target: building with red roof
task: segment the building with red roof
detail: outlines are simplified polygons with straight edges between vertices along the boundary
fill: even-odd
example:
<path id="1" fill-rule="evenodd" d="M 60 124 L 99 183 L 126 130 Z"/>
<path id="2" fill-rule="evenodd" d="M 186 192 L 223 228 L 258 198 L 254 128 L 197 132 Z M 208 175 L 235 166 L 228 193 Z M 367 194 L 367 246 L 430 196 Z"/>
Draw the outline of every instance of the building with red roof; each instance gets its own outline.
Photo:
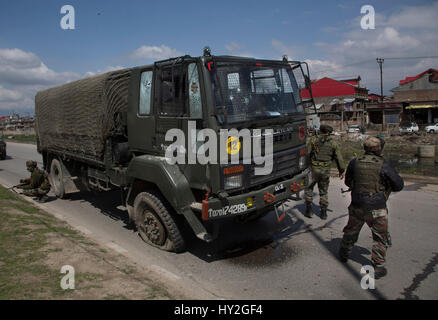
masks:
<path id="1" fill-rule="evenodd" d="M 432 78 L 432 83 L 433 81 L 437 82 L 438 80 L 438 70 L 431 68 L 421 73 L 416 76 L 411 77 L 407 77 L 403 80 L 400 80 L 399 84 L 401 85 L 406 84 L 413 81 L 418 79 L 424 76 L 425 75 L 431 76 Z"/>
<path id="2" fill-rule="evenodd" d="M 349 125 L 355 124 L 364 125 L 364 109 L 365 103 L 368 98 L 368 89 L 360 86 L 360 75 L 356 78 L 341 80 L 337 80 L 326 77 L 311 82 L 311 89 L 317 110 L 320 117 L 321 123 L 328 124 L 332 126 L 336 129 L 344 130 Z M 311 98 L 308 89 L 302 89 L 301 94 L 302 98 L 305 99 Z"/>
<path id="3" fill-rule="evenodd" d="M 328 100 L 331 98 L 342 98 L 346 97 L 351 98 L 367 98 L 368 91 L 366 88 L 360 87 L 360 77 L 355 79 L 341 80 L 337 80 L 326 77 L 315 81 L 311 85 L 312 94 L 314 98 L 318 98 L 318 100 Z M 303 98 L 310 98 L 310 95 L 307 89 L 303 89 L 301 93 Z"/>
<path id="4" fill-rule="evenodd" d="M 394 101 L 403 105 L 403 112 L 408 115 L 409 120 L 414 121 L 421 125 L 421 124 L 434 123 L 438 122 L 438 69 L 430 68 L 414 76 L 409 76 L 404 79 L 399 81 L 399 86 L 390 90 L 394 93 Z"/>
<path id="5" fill-rule="evenodd" d="M 373 102 L 378 102 L 382 100 L 382 96 L 377 94 L 372 93 L 368 95 L 368 101 Z"/>

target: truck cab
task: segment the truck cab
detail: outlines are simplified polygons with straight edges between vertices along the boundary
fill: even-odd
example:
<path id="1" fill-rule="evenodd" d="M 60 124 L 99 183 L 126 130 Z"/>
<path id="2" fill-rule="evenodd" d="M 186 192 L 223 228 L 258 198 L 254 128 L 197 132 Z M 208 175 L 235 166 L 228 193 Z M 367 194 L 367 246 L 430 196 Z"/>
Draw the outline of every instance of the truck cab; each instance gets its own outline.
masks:
<path id="1" fill-rule="evenodd" d="M 205 228 L 205 222 L 233 217 L 241 221 L 248 221 L 262 216 L 281 203 L 290 199 L 299 199 L 299 192 L 308 184 L 308 163 L 306 145 L 306 104 L 301 99 L 297 78 L 305 79 L 302 64 L 285 61 L 276 61 L 224 56 L 212 56 L 208 54 L 197 58 L 187 56 L 158 62 L 153 65 L 136 68 L 132 73 L 127 123 L 129 150 L 135 155 L 127 169 L 130 191 L 127 197 L 127 203 L 132 219 L 141 225 L 143 219 L 135 209 L 137 196 L 145 186 L 143 181 L 154 180 L 159 191 L 168 201 L 174 212 L 183 214 L 198 237 L 206 241 L 213 240 L 212 233 Z M 252 140 L 257 130 L 262 131 L 261 146 L 265 141 L 263 130 L 270 129 L 272 137 L 271 172 L 257 176 L 254 149 L 244 154 L 243 138 L 237 135 L 227 137 L 227 154 L 238 154 L 239 163 L 190 163 L 188 149 L 192 147 L 199 150 L 201 143 L 192 137 L 205 128 L 211 129 L 219 140 L 221 130 L 248 130 Z M 166 162 L 166 150 L 173 142 L 166 140 L 166 132 L 175 128 L 180 129 L 185 135 L 184 163 L 171 165 Z M 250 157 L 253 161 L 244 161 L 245 157 Z M 169 175 L 169 183 L 163 180 Z M 189 137 L 190 129 L 194 134 Z"/>

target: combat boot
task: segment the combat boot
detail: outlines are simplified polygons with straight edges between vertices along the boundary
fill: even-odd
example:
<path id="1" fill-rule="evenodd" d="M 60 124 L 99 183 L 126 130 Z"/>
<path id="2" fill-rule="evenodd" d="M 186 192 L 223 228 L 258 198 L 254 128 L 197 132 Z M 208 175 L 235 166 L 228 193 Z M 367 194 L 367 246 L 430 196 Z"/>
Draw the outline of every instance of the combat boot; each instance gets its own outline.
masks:
<path id="1" fill-rule="evenodd" d="M 321 210 L 320 217 L 321 219 L 326 220 L 327 218 L 327 207 L 323 206 L 321 206 L 320 209 Z"/>
<path id="2" fill-rule="evenodd" d="M 378 265 L 374 265 L 373 263 L 374 269 L 374 277 L 375 279 L 379 279 L 387 275 L 387 270 L 384 266 Z"/>
<path id="3" fill-rule="evenodd" d="M 349 257 L 349 253 L 347 249 L 341 247 L 339 251 L 339 257 L 341 262 L 345 263 L 347 262 Z"/>
<path id="4" fill-rule="evenodd" d="M 312 218 L 313 214 L 312 207 L 312 202 L 306 202 L 306 210 L 304 215 L 309 218 Z"/>

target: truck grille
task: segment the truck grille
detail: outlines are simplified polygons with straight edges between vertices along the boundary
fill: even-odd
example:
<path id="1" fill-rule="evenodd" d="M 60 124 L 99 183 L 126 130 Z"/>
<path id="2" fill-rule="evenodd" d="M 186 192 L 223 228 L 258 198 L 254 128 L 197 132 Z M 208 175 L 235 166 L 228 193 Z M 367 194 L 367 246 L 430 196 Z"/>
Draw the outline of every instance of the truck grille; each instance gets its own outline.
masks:
<path id="1" fill-rule="evenodd" d="M 258 184 L 288 175 L 293 174 L 298 171 L 298 153 L 296 149 L 288 149 L 290 150 L 281 151 L 274 154 L 273 159 L 273 166 L 271 174 L 267 175 L 255 175 L 255 164 L 252 165 L 249 172 L 249 183 L 251 187 Z"/>

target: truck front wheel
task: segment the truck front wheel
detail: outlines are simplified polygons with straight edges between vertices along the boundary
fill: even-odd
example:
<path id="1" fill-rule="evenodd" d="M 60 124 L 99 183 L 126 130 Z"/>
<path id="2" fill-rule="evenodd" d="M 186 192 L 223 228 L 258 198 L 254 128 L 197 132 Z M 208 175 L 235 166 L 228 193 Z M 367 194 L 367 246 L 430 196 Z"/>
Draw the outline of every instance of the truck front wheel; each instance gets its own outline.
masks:
<path id="1" fill-rule="evenodd" d="M 149 192 L 141 192 L 136 197 L 134 203 L 134 212 L 136 225 L 140 236 L 145 242 L 155 247 L 168 251 L 180 252 L 185 249 L 185 242 L 176 224 L 167 207 L 159 197 Z"/>
<path id="2" fill-rule="evenodd" d="M 62 169 L 59 160 L 55 159 L 53 159 L 51 163 L 50 172 L 51 183 L 53 187 L 55 195 L 59 198 L 61 198 L 61 199 L 65 197 L 65 189 L 63 179 Z"/>

